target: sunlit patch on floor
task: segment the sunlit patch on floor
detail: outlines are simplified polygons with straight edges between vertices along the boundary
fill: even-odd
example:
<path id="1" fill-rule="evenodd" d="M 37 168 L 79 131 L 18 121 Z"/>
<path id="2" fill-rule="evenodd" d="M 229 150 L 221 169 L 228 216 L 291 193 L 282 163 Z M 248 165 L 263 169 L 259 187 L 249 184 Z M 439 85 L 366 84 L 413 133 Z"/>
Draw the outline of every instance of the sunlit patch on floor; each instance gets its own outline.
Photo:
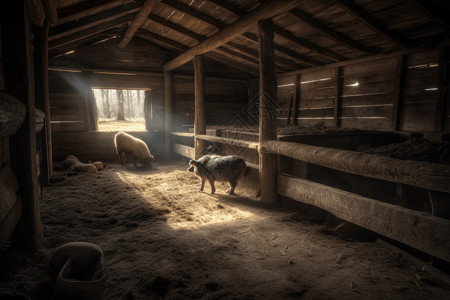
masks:
<path id="1" fill-rule="evenodd" d="M 174 229 L 194 229 L 203 226 L 231 222 L 238 219 L 248 218 L 254 215 L 251 212 L 238 208 L 226 203 L 226 199 L 235 200 L 240 196 L 228 196 L 226 192 L 229 187 L 226 183 L 216 182 L 216 194 L 211 196 L 209 184 L 205 184 L 205 189 L 203 193 L 199 193 L 200 181 L 198 177 L 183 170 L 178 170 L 166 172 L 162 166 L 160 169 L 153 170 L 146 174 L 138 174 L 121 170 L 117 172 L 118 177 L 127 184 L 153 207 L 160 210 L 167 210 L 171 212 L 167 216 L 167 224 Z M 239 195 L 239 185 L 235 193 Z"/>

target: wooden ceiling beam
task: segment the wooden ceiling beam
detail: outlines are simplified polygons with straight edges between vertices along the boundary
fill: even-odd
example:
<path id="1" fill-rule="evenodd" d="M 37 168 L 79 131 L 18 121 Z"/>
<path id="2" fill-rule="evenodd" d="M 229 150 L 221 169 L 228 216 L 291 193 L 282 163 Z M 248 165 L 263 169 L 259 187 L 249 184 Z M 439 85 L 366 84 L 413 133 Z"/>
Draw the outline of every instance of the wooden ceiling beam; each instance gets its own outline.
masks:
<path id="1" fill-rule="evenodd" d="M 115 3 L 120 4 L 118 3 L 123 4 L 123 0 L 98 0 L 94 1 L 85 1 L 66 7 L 58 9 L 57 12 L 60 19 L 62 19 L 70 16 L 77 15 L 96 8 L 99 7 Z"/>
<path id="2" fill-rule="evenodd" d="M 149 15 L 148 19 L 166 27 L 172 30 L 176 31 L 193 39 L 199 42 L 204 41 L 207 37 L 186 29 L 178 24 L 171 22 L 160 17 L 155 15 Z M 230 42 L 226 45 L 232 50 L 236 50 L 235 51 L 250 58 L 250 60 L 258 61 L 258 53 L 254 50 L 244 46 L 239 45 L 235 43 Z M 294 70 L 300 66 L 291 61 L 286 60 L 281 58 L 276 63 L 281 69 L 286 70 Z"/>
<path id="3" fill-rule="evenodd" d="M 76 21 L 69 22 L 52 28 L 49 31 L 49 40 L 52 40 L 68 34 L 68 32 L 82 28 L 98 22 L 102 23 L 109 22 L 116 17 L 118 18 L 126 14 L 127 15 L 135 12 L 139 10 L 140 6 L 135 3 L 129 3 L 124 5 L 113 8 L 103 12 L 80 19 Z"/>
<path id="4" fill-rule="evenodd" d="M 173 0 L 161 0 L 161 3 L 167 6 L 167 7 L 175 9 L 191 16 L 209 25 L 211 25 L 215 27 L 220 29 L 224 28 L 227 24 L 210 16 L 203 13 L 197 10 L 196 10 L 189 6 L 184 4 L 181 2 Z"/>
<path id="5" fill-rule="evenodd" d="M 118 46 L 119 48 L 123 48 L 128 45 L 138 29 L 139 29 L 146 19 L 151 12 L 159 2 L 159 0 L 146 0 L 145 2 L 135 17 L 133 21 L 130 25 L 128 29 Z"/>
<path id="6" fill-rule="evenodd" d="M 255 9 L 233 23 L 225 27 L 213 36 L 191 48 L 181 55 L 165 64 L 164 69 L 165 72 L 173 70 L 194 58 L 194 56 L 206 53 L 223 45 L 251 29 L 259 20 L 272 18 L 289 10 L 299 5 L 299 0 L 267 0 Z"/>
<path id="7" fill-rule="evenodd" d="M 210 52 L 204 55 L 211 59 L 219 62 L 224 63 L 240 71 L 244 72 L 253 76 L 258 76 L 258 70 L 253 68 L 248 65 L 244 65 L 241 63 L 237 63 L 233 57 L 230 57 L 228 53 L 224 52 L 220 55 L 216 53 Z M 162 36 L 143 30 L 141 30 L 136 33 L 136 35 L 155 43 L 155 41 L 169 46 L 176 50 L 176 52 L 180 54 L 190 48 L 185 45 L 180 43 Z M 229 59 L 224 59 L 225 56 Z"/>
<path id="8" fill-rule="evenodd" d="M 338 61 L 346 59 L 346 58 L 306 40 L 302 39 L 304 41 L 302 46 L 311 50 L 317 53 L 327 56 L 333 60 L 339 58 Z M 310 59 L 303 55 L 303 56 L 287 48 L 274 44 L 274 48 L 278 51 L 286 55 L 297 59 L 312 65 L 318 65 L 323 63 L 316 60 Z M 244 16 L 246 12 L 238 7 L 226 1 L 214 0 L 207 0 L 213 3 L 234 14 L 240 17 Z M 255 35 L 248 33 L 244 33 L 243 37 L 252 42 L 258 44 L 258 39 L 251 37 Z M 300 40 L 294 36 L 290 34 L 286 34 L 282 37 L 298 44 Z M 275 24 L 274 29 L 276 33 L 277 29 L 280 32 L 287 32 Z M 296 9 L 294 7 L 291 11 Z"/>
<path id="9" fill-rule="evenodd" d="M 348 48 L 359 52 L 363 54 L 375 54 L 379 53 L 382 49 L 373 47 L 365 47 L 343 34 L 332 29 L 323 23 L 309 15 L 309 14 L 303 11 L 298 8 L 295 8 L 288 12 L 305 23 L 312 27 L 323 35 L 332 40 Z"/>
<path id="10" fill-rule="evenodd" d="M 120 34 L 120 30 L 117 28 L 111 28 L 111 29 L 104 31 L 99 32 L 95 34 L 87 36 L 70 43 L 67 43 L 61 46 L 55 47 L 49 51 L 49 58 L 51 58 L 65 53 L 69 51 L 78 49 L 82 47 L 94 44 L 112 37 L 116 35 Z"/>
<path id="11" fill-rule="evenodd" d="M 374 31 L 382 35 L 388 39 L 392 42 L 405 48 L 412 46 L 406 40 L 397 34 L 391 31 L 385 26 L 377 20 L 370 14 L 349 0 L 333 0 L 346 11 L 351 14 L 362 22 L 368 26 Z"/>
<path id="12" fill-rule="evenodd" d="M 134 15 L 130 14 L 122 17 L 109 22 L 98 25 L 82 31 L 77 32 L 73 34 L 65 36 L 61 38 L 53 40 L 49 43 L 49 49 L 60 47 L 93 35 L 109 30 L 109 29 L 118 27 L 127 23 L 131 21 Z"/>

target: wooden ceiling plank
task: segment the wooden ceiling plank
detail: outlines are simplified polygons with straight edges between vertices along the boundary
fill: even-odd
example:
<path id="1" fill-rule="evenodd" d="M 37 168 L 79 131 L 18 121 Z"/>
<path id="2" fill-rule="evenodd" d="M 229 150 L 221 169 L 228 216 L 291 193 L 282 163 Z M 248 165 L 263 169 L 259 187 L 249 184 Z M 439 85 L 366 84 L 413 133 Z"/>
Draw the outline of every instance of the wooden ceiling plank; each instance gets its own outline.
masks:
<path id="1" fill-rule="evenodd" d="M 288 12 L 293 15 L 318 31 L 322 34 L 336 42 L 348 48 L 359 52 L 363 54 L 376 54 L 378 53 L 383 49 L 379 48 L 369 47 L 365 47 L 357 42 L 351 39 L 345 35 L 332 29 L 323 23 L 309 15 L 309 14 L 303 11 L 298 8 L 295 8 Z"/>
<path id="2" fill-rule="evenodd" d="M 202 41 L 207 38 L 203 36 L 185 28 L 184 27 L 172 22 L 160 17 L 152 14 L 148 16 L 148 19 L 166 27 L 178 32 L 189 37 L 198 41 Z"/>
<path id="3" fill-rule="evenodd" d="M 124 5 L 116 7 L 100 13 L 74 21 L 59 25 L 50 29 L 49 36 L 50 40 L 52 36 L 59 35 L 72 30 L 109 18 L 114 17 L 114 16 L 128 12 L 132 13 L 141 7 L 135 3 L 129 3 Z"/>
<path id="4" fill-rule="evenodd" d="M 279 35 L 286 39 L 287 39 L 299 45 L 309 49 L 315 52 L 331 59 L 334 61 L 342 61 L 347 59 L 347 58 L 341 55 L 322 47 L 315 44 L 306 39 L 294 36 L 293 34 L 282 28 L 277 26 L 274 26 L 274 32 Z"/>
<path id="5" fill-rule="evenodd" d="M 181 55 L 164 64 L 164 71 L 167 72 L 175 69 L 192 59 L 196 55 L 204 54 L 221 46 L 251 29 L 257 21 L 264 19 L 269 19 L 286 12 L 295 7 L 298 6 L 300 1 L 296 0 L 267 0 L 255 9 L 233 23 L 220 30 L 220 31 L 206 40 L 189 49 Z"/>
<path id="6" fill-rule="evenodd" d="M 161 0 L 161 3 L 171 8 L 178 10 L 195 18 L 209 25 L 211 25 L 215 27 L 220 29 L 224 28 L 227 24 L 210 16 L 203 13 L 189 6 L 177 1 L 171 0 Z"/>
<path id="7" fill-rule="evenodd" d="M 219 62 L 224 63 L 238 70 L 256 77 L 259 73 L 258 69 L 248 65 L 244 65 L 241 63 L 237 62 L 230 57 L 225 53 L 219 54 L 211 51 L 205 54 L 204 55 L 209 58 Z M 224 59 L 224 57 L 226 57 L 229 59 Z"/>
<path id="8" fill-rule="evenodd" d="M 381 34 L 392 42 L 403 47 L 403 48 L 407 48 L 411 46 L 406 40 L 397 34 L 391 31 L 381 23 L 372 16 L 372 15 L 349 0 L 334 0 L 339 6 L 352 15 L 357 18 L 368 26 L 377 33 Z"/>
<path id="9" fill-rule="evenodd" d="M 432 11 L 428 5 L 422 0 L 408 0 L 408 2 L 418 9 L 424 14 L 425 14 L 427 18 L 431 20 L 433 23 L 437 23 L 447 31 L 447 35 L 450 34 L 450 25 L 449 23 L 444 20 L 446 20 L 444 16 L 440 17 L 436 11 Z"/>
<path id="10" fill-rule="evenodd" d="M 151 12 L 159 2 L 159 0 L 146 0 L 145 2 L 135 17 L 133 21 L 126 32 L 118 46 L 119 48 L 123 48 L 128 45 L 138 29 L 139 29 Z"/>
<path id="11" fill-rule="evenodd" d="M 283 37 L 293 42 L 299 44 L 301 41 L 301 46 L 309 49 L 317 53 L 328 57 L 335 61 L 339 61 L 347 59 L 347 58 L 315 44 L 311 42 L 304 39 L 297 38 L 282 28 L 275 25 L 273 30 L 276 32 L 283 33 Z M 246 12 L 238 7 L 226 1 L 208 0 L 208 1 L 212 2 L 226 10 L 240 17 L 245 16 Z M 249 40 L 255 43 L 259 43 L 257 39 L 251 39 Z M 278 51 L 283 52 L 279 49 L 283 49 L 282 47 L 278 47 Z M 248 34 L 244 34 L 245 37 L 248 37 Z M 292 51 L 288 51 L 289 53 L 294 54 Z M 288 12 L 290 12 L 298 8 L 295 8 Z M 287 53 L 283 53 L 285 54 L 291 56 Z"/>
<path id="12" fill-rule="evenodd" d="M 324 64 L 323 63 L 323 62 L 298 53 L 286 47 L 276 44 L 274 44 L 274 49 L 279 52 L 290 57 L 299 63 L 306 63 L 312 66 L 316 66 Z M 243 37 L 252 42 L 257 43 L 258 43 L 258 39 L 257 36 L 249 32 L 242 34 L 242 38 Z"/>

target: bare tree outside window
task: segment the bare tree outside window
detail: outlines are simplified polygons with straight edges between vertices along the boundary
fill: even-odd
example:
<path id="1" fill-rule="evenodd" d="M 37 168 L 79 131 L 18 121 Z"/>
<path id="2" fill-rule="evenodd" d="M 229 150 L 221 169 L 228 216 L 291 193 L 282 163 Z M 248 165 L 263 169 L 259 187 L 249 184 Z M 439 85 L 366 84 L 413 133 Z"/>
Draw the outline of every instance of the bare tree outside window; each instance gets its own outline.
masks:
<path id="1" fill-rule="evenodd" d="M 95 97 L 98 110 L 98 131 L 145 131 L 144 106 L 145 90 L 119 89 L 92 89 Z"/>

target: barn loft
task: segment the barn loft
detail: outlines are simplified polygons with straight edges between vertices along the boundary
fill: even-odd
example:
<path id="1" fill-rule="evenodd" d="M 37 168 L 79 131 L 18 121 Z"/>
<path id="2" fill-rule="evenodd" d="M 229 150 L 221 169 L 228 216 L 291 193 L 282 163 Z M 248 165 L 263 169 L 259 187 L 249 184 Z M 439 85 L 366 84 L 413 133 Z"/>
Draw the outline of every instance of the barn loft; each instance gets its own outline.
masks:
<path id="1" fill-rule="evenodd" d="M 214 226 L 230 226 L 237 231 L 249 225 L 242 220 L 262 217 L 261 206 L 277 215 L 279 207 L 292 207 L 290 212 L 308 211 L 322 212 L 357 231 L 382 238 L 391 246 L 442 276 L 438 282 L 416 272 L 403 276 L 406 285 L 390 292 L 385 279 L 376 277 L 376 264 L 391 262 L 390 255 L 369 264 L 370 273 L 344 283 L 346 290 L 333 295 L 330 290 L 316 290 L 354 273 L 325 281 L 308 282 L 303 288 L 290 288 L 301 285 L 301 264 L 292 253 L 292 246 L 315 240 L 304 237 L 286 239 L 286 245 L 272 244 L 278 255 L 289 257 L 285 272 L 280 270 L 269 282 L 257 277 L 273 267 L 257 267 L 269 254 L 248 264 L 253 279 L 240 278 L 246 264 L 235 260 L 214 262 L 218 272 L 209 274 L 201 257 L 212 257 L 228 249 L 232 259 L 249 256 L 256 241 L 275 241 L 282 233 L 253 229 L 273 237 L 258 240 L 249 228 L 245 238 L 224 235 L 225 229 L 214 233 L 216 240 L 207 244 L 215 252 L 209 256 L 197 249 L 176 254 L 141 245 L 154 256 L 152 272 L 166 270 L 161 261 L 186 262 L 195 269 L 197 265 L 206 275 L 155 275 L 150 282 L 132 280 L 110 270 L 104 295 L 109 299 L 190 298 L 294 298 L 298 297 L 347 298 L 450 297 L 449 286 L 444 284 L 450 265 L 450 41 L 449 2 L 434 0 L 101 0 L 21 0 L 0 2 L 0 244 L 5 268 L 1 267 L 0 298 L 50 299 L 50 284 L 40 282 L 38 288 L 18 288 L 17 282 L 28 278 L 10 274 L 39 274 L 17 263 L 19 253 L 25 255 L 29 264 L 43 266 L 55 249 L 69 240 L 78 219 L 97 224 L 97 229 L 122 228 L 137 238 L 139 223 L 150 219 L 172 233 L 170 245 L 185 248 L 189 240 L 203 242 L 197 231 L 178 233 L 184 222 Z M 92 89 L 137 91 L 145 130 L 127 132 L 145 142 L 155 158 L 150 172 L 119 163 L 113 140 L 119 130 L 99 131 L 99 104 Z M 204 193 L 192 195 L 188 162 L 208 154 L 237 155 L 245 159 L 247 169 L 236 190 L 239 197 L 225 196 L 219 185 L 218 197 L 210 195 L 207 182 Z M 95 175 L 61 169 L 62 162 L 71 154 L 85 164 L 98 161 L 109 167 Z M 79 239 L 104 245 L 106 263 L 113 261 L 118 266 L 128 260 L 108 257 L 118 251 L 101 243 L 101 234 L 88 231 Z M 113 219 L 105 207 L 93 199 L 107 189 L 110 201 L 122 196 Z M 275 290 L 287 276 L 290 292 Z M 244 295 L 236 287 L 248 283 L 253 291 Z M 331 238 L 322 245 L 341 249 L 339 242 Z M 304 260 L 313 260 L 319 248 L 305 252 Z M 288 230 L 287 223 L 275 222 L 272 230 Z M 106 227 L 93 221 L 97 218 L 109 218 Z M 63 205 L 71 199 L 80 203 L 70 209 Z M 88 186 L 98 191 L 83 200 Z M 344 269 L 346 255 L 334 260 Z M 180 209 L 180 199 L 190 199 L 190 204 Z M 190 209 L 200 203 L 210 211 Z M 364 290 L 379 282 L 372 295 Z M 122 291 L 118 282 L 132 282 Z M 244 201 L 247 211 L 234 209 Z M 181 211 L 187 215 L 178 219 L 172 215 Z M 66 233 L 66 238 L 56 238 L 56 231 Z M 123 238 L 114 242 L 126 250 Z M 66 220 L 59 214 L 73 210 Z M 359 255 L 354 264 L 369 258 Z M 288 223 L 299 218 L 283 216 Z M 120 272 L 140 264 L 135 261 Z M 235 275 L 225 280 L 227 270 Z M 180 194 L 164 196 L 169 190 Z M 135 283 L 139 290 L 128 290 Z M 54 203 L 46 195 L 58 198 Z M 316 263 L 328 261 L 322 256 Z M 229 243 L 222 247 L 217 240 Z M 150 187 L 152 194 L 143 194 Z"/>

